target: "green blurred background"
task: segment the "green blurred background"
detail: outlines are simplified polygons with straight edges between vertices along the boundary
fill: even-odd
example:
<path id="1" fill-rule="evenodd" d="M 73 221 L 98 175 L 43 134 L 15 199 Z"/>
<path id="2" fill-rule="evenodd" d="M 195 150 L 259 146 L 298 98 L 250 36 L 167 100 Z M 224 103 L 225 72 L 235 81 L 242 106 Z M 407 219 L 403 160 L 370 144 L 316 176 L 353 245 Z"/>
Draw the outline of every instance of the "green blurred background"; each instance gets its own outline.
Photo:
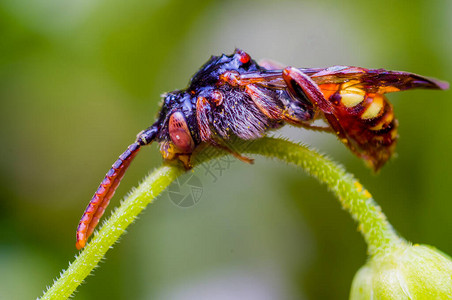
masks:
<path id="1" fill-rule="evenodd" d="M 318 67 L 342 64 L 409 71 L 452 81 L 452 1 L 278 1 L 112 1 L 2 0 L 0 4 L 0 298 L 5 299 L 30 299 L 38 297 L 75 255 L 75 230 L 81 214 L 108 168 L 139 132 L 153 122 L 163 92 L 185 87 L 191 75 L 213 54 L 230 53 L 238 46 L 257 58 L 269 58 L 299 67 Z M 181 208 L 173 204 L 166 193 L 147 209 L 95 271 L 77 291 L 77 299 L 346 299 L 355 272 L 366 262 L 366 247 L 354 223 L 325 188 L 299 170 L 276 161 L 258 158 L 253 166 L 235 161 L 215 179 L 200 168 L 194 173 L 201 181 L 203 194 L 198 204 L 189 208 Z M 389 95 L 400 122 L 400 139 L 396 156 L 376 176 L 331 135 L 287 128 L 275 133 L 312 145 L 342 164 L 359 178 L 374 196 L 397 230 L 410 241 L 433 245 L 452 255 L 451 181 L 452 151 L 452 93 L 420 90 Z M 162 163 L 156 144 L 142 151 L 130 168 L 111 205 L 117 207 L 121 198 L 151 170 Z"/>

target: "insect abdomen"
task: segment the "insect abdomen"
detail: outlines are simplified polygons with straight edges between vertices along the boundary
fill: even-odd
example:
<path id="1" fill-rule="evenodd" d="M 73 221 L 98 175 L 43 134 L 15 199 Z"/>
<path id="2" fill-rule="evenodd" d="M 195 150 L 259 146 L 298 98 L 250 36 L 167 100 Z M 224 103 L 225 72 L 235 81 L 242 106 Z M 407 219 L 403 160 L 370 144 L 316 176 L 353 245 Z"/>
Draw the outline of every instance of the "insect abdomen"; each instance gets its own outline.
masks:
<path id="1" fill-rule="evenodd" d="M 340 84 L 325 84 L 319 86 L 325 96 L 334 106 L 339 123 L 343 130 L 346 140 L 346 144 L 353 152 L 367 161 L 374 169 L 378 170 L 392 155 L 394 151 L 397 138 L 397 121 L 394 116 L 392 106 L 383 94 L 367 92 L 351 82 Z"/>

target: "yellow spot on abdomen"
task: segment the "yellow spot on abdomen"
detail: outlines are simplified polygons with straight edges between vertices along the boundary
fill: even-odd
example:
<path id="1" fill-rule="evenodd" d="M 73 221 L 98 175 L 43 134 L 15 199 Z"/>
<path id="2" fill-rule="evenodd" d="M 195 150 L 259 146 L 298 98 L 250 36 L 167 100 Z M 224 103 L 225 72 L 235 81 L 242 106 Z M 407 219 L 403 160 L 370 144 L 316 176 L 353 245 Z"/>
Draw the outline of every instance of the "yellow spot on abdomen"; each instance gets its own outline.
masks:
<path id="1" fill-rule="evenodd" d="M 383 109 L 384 102 L 383 101 L 383 97 L 380 95 L 378 94 L 374 96 L 372 101 L 368 107 L 366 109 L 361 116 L 362 119 L 371 119 L 377 117 L 382 109 Z"/>
<path id="2" fill-rule="evenodd" d="M 356 88 L 352 87 L 340 91 L 341 99 L 341 103 L 348 108 L 354 107 L 360 103 L 364 100 L 365 93 L 363 90 Z"/>
<path id="3" fill-rule="evenodd" d="M 393 113 L 392 112 L 388 112 L 384 115 L 381 118 L 376 125 L 370 128 L 370 130 L 372 130 L 377 131 L 382 129 L 386 126 L 391 123 L 394 117 Z"/>

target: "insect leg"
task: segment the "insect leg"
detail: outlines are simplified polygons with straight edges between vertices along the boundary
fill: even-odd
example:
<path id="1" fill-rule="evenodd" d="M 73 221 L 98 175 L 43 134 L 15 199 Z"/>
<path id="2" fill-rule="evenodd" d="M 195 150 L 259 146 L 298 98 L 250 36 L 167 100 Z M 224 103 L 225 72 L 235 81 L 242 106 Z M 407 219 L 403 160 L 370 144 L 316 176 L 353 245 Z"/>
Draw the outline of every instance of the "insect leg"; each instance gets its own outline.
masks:
<path id="1" fill-rule="evenodd" d="M 315 126 L 309 123 L 314 117 L 315 110 L 310 100 L 306 99 L 306 96 L 302 93 L 290 92 L 296 100 L 295 102 L 285 91 L 283 94 L 275 94 L 275 87 L 286 88 L 288 84 L 283 80 L 278 81 L 277 77 L 281 78 L 282 71 L 279 71 L 274 74 L 270 73 L 266 74 L 239 74 L 233 71 L 229 71 L 224 73 L 221 77 L 224 81 L 234 86 L 242 86 L 258 108 L 263 113 L 269 118 L 275 120 L 282 120 L 297 126 L 302 126 L 313 130 L 325 132 L 331 132 L 331 128 L 327 127 Z M 277 68 L 276 63 L 269 61 L 263 61 L 262 64 L 266 65 L 270 69 Z"/>
<path id="2" fill-rule="evenodd" d="M 279 96 L 269 93 L 266 89 L 255 84 L 250 84 L 245 86 L 245 90 L 262 113 L 263 113 L 269 118 L 275 120 L 283 120 L 291 124 L 298 126 L 302 126 L 311 130 L 326 132 L 330 132 L 333 130 L 329 127 L 316 126 L 309 123 L 314 117 L 314 111 L 312 107 L 308 107 L 299 101 L 293 101 L 292 99 L 280 102 L 281 99 L 275 99 Z M 290 98 L 288 94 L 278 95 L 285 100 Z"/>
<path id="3" fill-rule="evenodd" d="M 204 97 L 198 97 L 196 105 L 196 113 L 197 121 L 200 133 L 201 140 L 208 143 L 217 148 L 224 150 L 228 152 L 238 159 L 244 162 L 248 163 L 252 163 L 255 161 L 252 159 L 242 155 L 236 151 L 218 141 L 214 138 L 214 134 L 211 130 L 209 117 L 211 114 L 211 106 L 208 100 Z"/>
<path id="4" fill-rule="evenodd" d="M 321 132 L 334 133 L 334 131 L 332 127 L 320 126 L 313 125 L 308 123 L 301 123 L 300 125 L 305 128 L 311 130 Z"/>
<path id="5" fill-rule="evenodd" d="M 211 139 L 212 135 L 209 117 L 211 113 L 211 108 L 210 104 L 206 98 L 204 97 L 199 97 L 197 98 L 196 107 L 196 114 L 198 126 L 199 127 L 200 137 L 202 141 L 208 141 Z"/>
<path id="6" fill-rule="evenodd" d="M 269 93 L 266 93 L 266 90 L 261 88 L 254 84 L 247 84 L 245 88 L 246 93 L 250 96 L 255 105 L 258 107 L 261 112 L 265 114 L 268 118 L 273 119 L 279 120 L 282 118 L 283 112 L 282 104 L 278 105 L 274 95 L 270 95 Z"/>
<path id="7" fill-rule="evenodd" d="M 315 82 L 307 75 L 300 70 L 292 67 L 288 67 L 283 70 L 283 78 L 286 83 L 289 90 L 293 95 L 300 99 L 306 99 L 316 107 L 317 107 L 323 112 L 326 119 L 341 141 L 343 142 L 354 151 L 354 147 L 349 143 L 345 132 L 338 119 L 334 114 L 334 107 L 325 97 Z"/>
<path id="8" fill-rule="evenodd" d="M 334 108 L 330 102 L 326 99 L 321 91 L 317 85 L 310 77 L 299 70 L 292 67 L 288 67 L 283 70 L 282 76 L 288 87 L 291 92 L 300 99 L 306 99 L 315 106 L 319 108 L 326 114 L 331 114 L 334 112 Z"/>

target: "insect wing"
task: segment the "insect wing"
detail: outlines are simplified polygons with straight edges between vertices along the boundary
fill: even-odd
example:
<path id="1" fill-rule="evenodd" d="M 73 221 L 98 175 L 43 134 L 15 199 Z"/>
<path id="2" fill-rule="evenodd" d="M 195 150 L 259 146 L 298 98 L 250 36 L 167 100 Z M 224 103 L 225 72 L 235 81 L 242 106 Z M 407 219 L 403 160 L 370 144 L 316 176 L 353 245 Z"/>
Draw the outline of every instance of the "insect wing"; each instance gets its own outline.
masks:
<path id="1" fill-rule="evenodd" d="M 334 83 L 339 84 L 351 81 L 354 81 L 361 88 L 368 92 L 373 92 L 382 94 L 392 92 L 418 88 L 429 89 L 439 89 L 444 90 L 449 88 L 449 83 L 411 73 L 398 71 L 390 71 L 383 69 L 367 69 L 358 67 L 340 66 L 334 66 L 324 69 L 300 69 L 308 75 L 319 85 L 330 83 Z"/>

